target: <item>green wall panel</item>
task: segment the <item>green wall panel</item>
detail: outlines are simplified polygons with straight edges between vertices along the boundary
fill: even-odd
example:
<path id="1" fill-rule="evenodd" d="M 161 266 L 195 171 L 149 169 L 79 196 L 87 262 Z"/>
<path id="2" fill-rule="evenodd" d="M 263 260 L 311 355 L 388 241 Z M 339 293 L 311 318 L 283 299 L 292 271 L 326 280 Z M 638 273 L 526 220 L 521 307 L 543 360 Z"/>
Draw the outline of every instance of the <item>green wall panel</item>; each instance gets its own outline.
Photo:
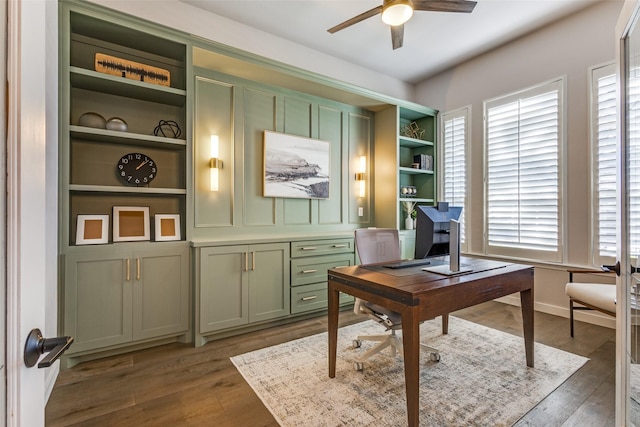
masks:
<path id="1" fill-rule="evenodd" d="M 243 94 L 244 151 L 243 155 L 244 161 L 243 222 L 243 226 L 276 225 L 275 211 L 276 199 L 263 197 L 263 134 L 264 130 L 276 131 L 277 109 L 277 99 L 276 94 L 245 87 Z"/>
<path id="2" fill-rule="evenodd" d="M 311 138 L 314 138 L 312 127 L 313 104 L 307 100 L 302 100 L 287 96 L 283 97 L 284 111 L 284 133 L 294 135 Z M 312 214 L 312 207 L 316 202 L 312 200 L 306 199 L 285 198 L 283 201 L 283 221 L 284 225 L 309 225 L 313 223 Z"/>
<path id="3" fill-rule="evenodd" d="M 233 124 L 234 88 L 229 84 L 201 77 L 196 77 L 195 85 L 196 99 L 195 117 L 194 148 L 193 160 L 194 181 L 195 227 L 209 227 L 232 226 L 234 222 L 233 210 L 234 178 L 234 141 Z M 210 135 L 219 135 L 219 156 L 223 163 L 223 167 L 219 171 L 219 191 L 210 191 Z"/>
<path id="4" fill-rule="evenodd" d="M 342 122 L 345 115 L 340 109 L 319 105 L 318 110 L 318 138 L 322 140 L 331 141 L 331 147 L 330 179 L 329 199 L 318 201 L 318 224 L 338 224 L 342 223 L 343 215 L 343 200 L 344 196 L 343 185 L 343 179 L 335 179 L 342 176 L 342 160 L 344 156 L 343 131 L 344 127 Z"/>

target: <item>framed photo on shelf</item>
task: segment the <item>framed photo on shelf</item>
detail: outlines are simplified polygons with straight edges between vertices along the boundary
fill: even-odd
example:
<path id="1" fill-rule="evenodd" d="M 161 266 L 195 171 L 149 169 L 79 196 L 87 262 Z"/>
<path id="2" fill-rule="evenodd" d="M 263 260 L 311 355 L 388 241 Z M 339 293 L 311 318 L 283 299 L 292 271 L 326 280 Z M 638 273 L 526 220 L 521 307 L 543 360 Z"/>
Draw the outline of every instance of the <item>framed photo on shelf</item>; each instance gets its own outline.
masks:
<path id="1" fill-rule="evenodd" d="M 168 241 L 179 240 L 181 239 L 180 230 L 180 214 L 155 214 L 155 241 Z"/>
<path id="2" fill-rule="evenodd" d="M 109 215 L 87 215 L 81 214 L 77 216 L 76 245 L 80 245 L 101 244 L 108 243 L 108 235 Z"/>
<path id="3" fill-rule="evenodd" d="M 113 242 L 132 241 L 146 241 L 150 240 L 150 228 L 149 207 L 113 206 Z"/>

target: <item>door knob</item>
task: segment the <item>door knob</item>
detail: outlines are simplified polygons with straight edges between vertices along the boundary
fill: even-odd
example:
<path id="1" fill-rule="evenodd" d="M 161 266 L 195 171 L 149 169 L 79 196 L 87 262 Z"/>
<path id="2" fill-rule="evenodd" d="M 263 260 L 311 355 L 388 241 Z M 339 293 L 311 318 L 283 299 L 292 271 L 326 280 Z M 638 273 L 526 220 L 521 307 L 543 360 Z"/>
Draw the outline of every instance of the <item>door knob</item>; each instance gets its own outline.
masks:
<path id="1" fill-rule="evenodd" d="M 45 368 L 50 366 L 54 362 L 70 347 L 73 342 L 73 337 L 68 336 L 51 338 L 44 338 L 40 330 L 36 328 L 30 331 L 25 344 L 24 357 L 25 365 L 30 368 L 34 366 L 38 361 L 41 354 L 48 353 L 46 357 L 38 364 L 38 368 Z"/>

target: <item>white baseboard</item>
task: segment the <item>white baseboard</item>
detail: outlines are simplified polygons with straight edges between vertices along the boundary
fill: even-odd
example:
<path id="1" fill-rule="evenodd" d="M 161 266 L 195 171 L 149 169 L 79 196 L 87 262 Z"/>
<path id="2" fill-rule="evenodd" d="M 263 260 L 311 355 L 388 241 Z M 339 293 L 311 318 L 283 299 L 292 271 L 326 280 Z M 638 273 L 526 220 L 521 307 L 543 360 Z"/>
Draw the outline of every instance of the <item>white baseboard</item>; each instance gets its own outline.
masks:
<path id="1" fill-rule="evenodd" d="M 574 311 L 575 320 L 584 322 L 613 329 L 615 329 L 616 325 L 615 318 L 600 313 L 596 311 Z M 536 302 L 534 302 L 534 310 L 544 313 L 566 318 L 569 319 L 570 315 L 568 307 L 561 307 L 553 305 Z M 518 294 L 514 294 L 494 300 L 494 301 L 516 306 L 520 306 L 520 298 Z M 569 327 L 567 323 L 567 328 Z"/>

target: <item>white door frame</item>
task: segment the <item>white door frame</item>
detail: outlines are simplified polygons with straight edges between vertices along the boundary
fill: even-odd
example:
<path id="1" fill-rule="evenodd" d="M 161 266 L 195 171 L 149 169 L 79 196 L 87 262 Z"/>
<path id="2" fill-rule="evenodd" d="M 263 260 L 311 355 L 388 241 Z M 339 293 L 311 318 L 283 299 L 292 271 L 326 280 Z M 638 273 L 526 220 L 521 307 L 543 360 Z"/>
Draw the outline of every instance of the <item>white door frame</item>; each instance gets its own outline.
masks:
<path id="1" fill-rule="evenodd" d="M 53 191 L 53 197 L 57 199 L 57 159 L 53 165 L 50 160 L 52 150 L 57 152 L 57 1 L 34 0 L 2 0 L 7 6 L 7 84 L 8 88 L 6 182 L 6 290 L 6 426 L 44 426 L 44 411 L 48 391 L 57 374 L 59 363 L 48 369 L 26 368 L 23 359 L 24 343 L 30 330 L 37 327 L 47 336 L 57 336 L 57 322 L 47 321 L 53 310 L 57 310 L 57 208 L 53 206 L 47 193 Z"/>

